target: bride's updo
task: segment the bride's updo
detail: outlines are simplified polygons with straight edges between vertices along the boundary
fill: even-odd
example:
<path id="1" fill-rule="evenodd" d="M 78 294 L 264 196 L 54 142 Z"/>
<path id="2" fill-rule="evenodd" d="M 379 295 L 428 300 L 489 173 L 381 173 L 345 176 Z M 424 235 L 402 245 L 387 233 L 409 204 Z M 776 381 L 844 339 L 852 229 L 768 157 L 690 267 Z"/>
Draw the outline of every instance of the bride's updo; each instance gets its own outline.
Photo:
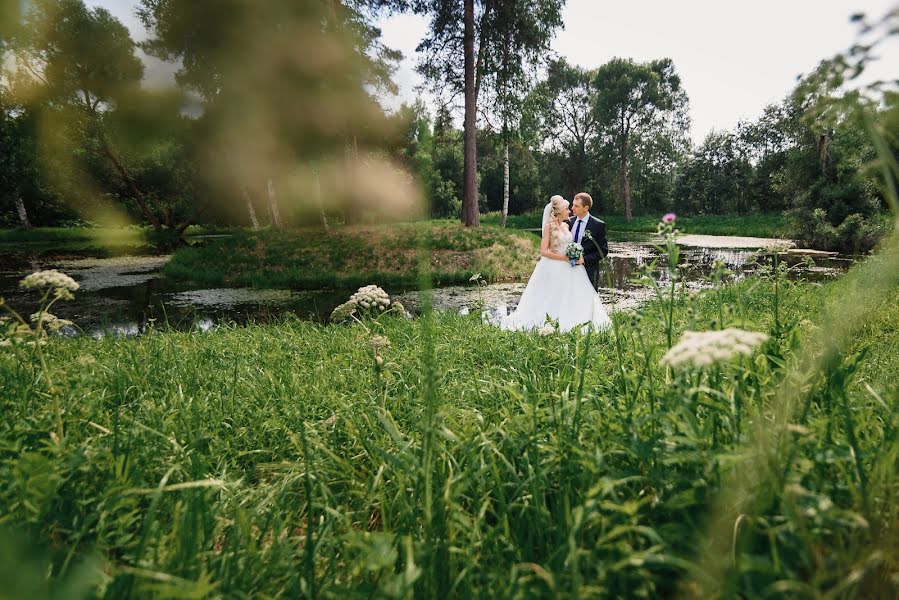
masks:
<path id="1" fill-rule="evenodd" d="M 570 203 L 560 195 L 555 195 L 551 197 L 550 201 L 552 208 L 553 217 L 556 219 L 560 216 L 567 216 L 567 211 Z"/>

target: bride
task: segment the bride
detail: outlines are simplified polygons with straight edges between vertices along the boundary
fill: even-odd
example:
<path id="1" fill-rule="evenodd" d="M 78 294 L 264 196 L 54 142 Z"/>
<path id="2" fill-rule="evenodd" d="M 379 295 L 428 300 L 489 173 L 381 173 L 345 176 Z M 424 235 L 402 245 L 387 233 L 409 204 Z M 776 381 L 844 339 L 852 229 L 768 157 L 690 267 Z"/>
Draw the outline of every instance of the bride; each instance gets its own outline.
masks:
<path id="1" fill-rule="evenodd" d="M 569 202 L 559 195 L 554 195 L 544 210 L 542 224 L 541 257 L 530 278 L 516 310 L 501 321 L 501 328 L 518 330 L 542 328 L 551 319 L 558 321 L 560 331 L 567 331 L 578 326 L 592 324 L 594 328 L 601 329 L 609 326 L 611 321 L 589 279 L 582 258 L 574 268 L 565 254 L 566 247 L 574 240 L 565 220 L 570 216 Z"/>

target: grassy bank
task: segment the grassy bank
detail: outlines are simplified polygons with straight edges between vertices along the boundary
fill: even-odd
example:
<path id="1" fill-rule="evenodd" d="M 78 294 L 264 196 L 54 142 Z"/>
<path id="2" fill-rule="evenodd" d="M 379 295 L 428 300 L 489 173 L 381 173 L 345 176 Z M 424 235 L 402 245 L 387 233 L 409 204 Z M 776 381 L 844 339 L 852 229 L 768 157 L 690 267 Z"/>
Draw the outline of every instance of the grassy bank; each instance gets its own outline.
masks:
<path id="1" fill-rule="evenodd" d="M 678 216 L 678 226 L 692 234 L 740 236 L 772 238 L 789 238 L 791 229 L 788 218 L 781 213 L 765 213 L 752 215 L 724 215 Z M 643 216 L 635 216 L 630 223 L 623 216 L 597 214 L 607 225 L 610 231 L 655 233 L 658 222 L 661 215 Z M 520 215 L 510 215 L 507 222 L 507 227 L 519 229 L 541 228 L 542 212 L 533 212 Z M 482 223 L 498 226 L 501 216 L 497 213 L 490 213 L 482 216 Z"/>
<path id="2" fill-rule="evenodd" d="M 352 287 L 375 282 L 383 286 L 417 285 L 420 260 L 429 260 L 435 281 L 444 284 L 467 282 L 473 274 L 479 273 L 488 281 L 520 280 L 531 272 L 538 256 L 539 238 L 529 233 L 491 228 L 467 229 L 458 224 L 441 222 L 359 227 L 334 227 L 329 234 L 319 229 L 301 229 L 284 232 L 238 232 L 234 235 L 205 245 L 179 249 L 163 271 L 166 276 L 195 285 L 310 288 L 333 287 Z"/>
<path id="3" fill-rule="evenodd" d="M 172 234 L 166 231 L 158 232 L 149 227 L 129 226 L 131 227 L 39 227 L 28 230 L 19 228 L 0 229 L 0 245 L 9 244 L 34 243 L 94 243 L 99 246 L 144 243 L 149 243 L 170 238 Z M 191 226 L 184 232 L 184 236 L 191 236 L 230 232 L 230 229 L 225 229 L 202 226 Z"/>
<path id="4" fill-rule="evenodd" d="M 756 279 L 676 303 L 675 335 L 688 328 L 707 329 L 723 315 L 728 323 L 774 336 L 756 358 L 699 370 L 668 370 L 658 364 L 667 348 L 658 305 L 647 305 L 642 318 L 616 314 L 616 331 L 596 336 L 519 334 L 500 331 L 469 316 L 440 315 L 413 321 L 390 317 L 351 326 L 324 326 L 289 320 L 277 325 L 125 338 L 55 340 L 44 350 L 67 430 L 62 445 L 53 443 L 54 407 L 36 364 L 0 351 L 0 523 L 7 529 L 3 585 L 46 585 L 45 576 L 110 597 L 461 597 L 772 597 L 819 596 L 892 597 L 899 572 L 896 492 L 899 362 L 899 311 L 895 276 L 884 300 L 866 285 L 869 312 L 861 329 L 840 333 L 847 297 L 860 282 L 883 283 L 883 270 L 858 269 L 845 282 L 816 286 Z M 824 339 L 840 348 L 822 372 L 812 366 Z M 39 543 L 38 558 L 25 558 L 27 539 Z"/>

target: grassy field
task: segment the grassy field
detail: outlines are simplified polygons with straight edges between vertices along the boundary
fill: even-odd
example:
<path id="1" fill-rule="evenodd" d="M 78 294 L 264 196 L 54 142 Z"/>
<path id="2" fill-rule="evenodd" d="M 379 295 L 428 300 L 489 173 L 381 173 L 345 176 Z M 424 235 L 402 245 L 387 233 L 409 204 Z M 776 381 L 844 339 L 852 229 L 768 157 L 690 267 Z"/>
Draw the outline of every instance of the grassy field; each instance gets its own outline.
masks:
<path id="1" fill-rule="evenodd" d="M 255 232 L 241 231 L 228 238 L 214 241 L 205 245 L 179 249 L 163 271 L 167 277 L 201 286 L 236 286 L 310 288 L 359 286 L 376 281 L 383 286 L 416 285 L 421 258 L 429 259 L 435 282 L 446 284 L 467 282 L 472 275 L 479 272 L 486 281 L 520 280 L 530 274 L 538 257 L 539 239 L 530 233 L 493 228 L 467 229 L 455 222 L 423 223 L 363 227 L 335 228 L 329 233 L 316 229 L 291 230 L 283 233 L 268 231 Z M 420 247 L 428 248 L 423 256 Z"/>
<path id="2" fill-rule="evenodd" d="M 536 598 L 637 597 L 896 597 L 899 572 L 896 465 L 899 460 L 899 285 L 894 246 L 837 282 L 823 286 L 757 277 L 692 298 L 679 296 L 673 305 L 675 341 L 683 330 L 731 325 L 771 333 L 772 339 L 755 356 L 702 368 L 672 369 L 659 365 L 667 346 L 663 303 L 647 305 L 641 314 L 617 313 L 613 332 L 539 336 L 506 332 L 481 323 L 476 316 L 428 315 L 413 321 L 388 316 L 343 327 L 295 321 L 198 333 L 161 332 L 136 338 L 54 339 L 43 350 L 45 369 L 23 351 L 0 350 L 0 527 L 0 568 L 7 593 L 53 589 L 106 597 Z M 58 416 L 66 430 L 60 440 L 53 439 Z"/>
<path id="3" fill-rule="evenodd" d="M 787 217 L 780 213 L 767 213 L 751 215 L 724 215 L 678 216 L 678 226 L 692 234 L 740 236 L 775 238 L 788 238 L 790 234 L 790 225 Z M 661 215 L 643 216 L 635 216 L 629 224 L 623 216 L 615 215 L 597 215 L 606 222 L 609 231 L 636 232 L 648 232 L 655 233 L 658 222 Z M 542 212 L 537 212 L 508 216 L 507 227 L 518 229 L 540 228 Z M 482 216 L 482 224 L 497 225 L 501 222 L 499 213 L 490 213 Z"/>

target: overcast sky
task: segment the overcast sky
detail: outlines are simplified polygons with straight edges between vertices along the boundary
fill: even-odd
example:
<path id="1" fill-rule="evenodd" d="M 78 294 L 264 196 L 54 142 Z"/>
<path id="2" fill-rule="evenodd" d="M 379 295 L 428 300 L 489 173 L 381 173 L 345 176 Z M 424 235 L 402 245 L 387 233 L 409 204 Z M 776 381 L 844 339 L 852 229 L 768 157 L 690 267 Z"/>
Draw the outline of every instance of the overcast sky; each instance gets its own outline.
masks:
<path id="1" fill-rule="evenodd" d="M 564 28 L 551 43 L 555 53 L 582 67 L 595 68 L 617 55 L 641 61 L 671 57 L 690 100 L 693 139 L 699 143 L 711 130 L 732 129 L 740 119 L 756 118 L 767 104 L 780 100 L 794 87 L 798 75 L 809 72 L 821 60 L 849 48 L 856 39 L 857 28 L 849 22 L 849 15 L 859 11 L 880 18 L 897 0 L 616 0 L 568 0 L 563 13 Z M 427 20 L 406 13 L 382 20 L 384 44 L 403 52 L 405 57 L 395 78 L 400 87 L 399 97 L 384 100 L 389 107 L 414 101 L 421 78 L 414 72 L 415 48 L 427 30 Z M 86 0 L 89 5 L 104 5 L 130 28 L 138 40 L 147 36 L 134 14 L 135 0 Z M 882 52 L 883 58 L 871 72 L 882 79 L 899 77 L 899 40 L 893 40 Z M 163 81 L 171 71 L 155 63 L 148 66 L 148 80 Z"/>

